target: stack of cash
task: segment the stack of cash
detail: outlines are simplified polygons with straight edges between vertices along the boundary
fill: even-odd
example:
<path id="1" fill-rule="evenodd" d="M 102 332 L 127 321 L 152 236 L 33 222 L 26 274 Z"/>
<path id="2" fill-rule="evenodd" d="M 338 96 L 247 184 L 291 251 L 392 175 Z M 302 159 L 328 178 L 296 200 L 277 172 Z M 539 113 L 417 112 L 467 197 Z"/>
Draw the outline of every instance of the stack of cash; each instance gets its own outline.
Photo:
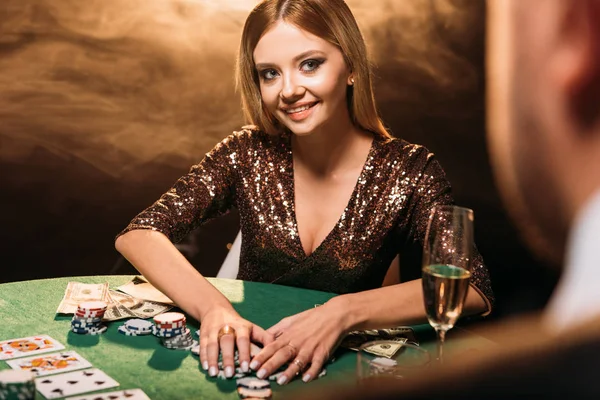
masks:
<path id="1" fill-rule="evenodd" d="M 130 282 L 118 288 L 120 291 L 109 289 L 109 285 L 107 282 L 98 284 L 87 284 L 79 282 L 69 282 L 65 291 L 64 296 L 60 303 L 56 312 L 63 314 L 75 314 L 78 304 L 91 301 L 103 301 L 107 303 L 108 307 L 103 318 L 104 321 L 110 321 L 133 318 L 150 318 L 167 311 L 174 306 L 171 300 L 155 289 L 153 290 L 161 295 L 147 291 L 140 293 L 146 297 L 152 297 L 152 299 L 135 297 L 130 293 L 136 293 L 136 287 L 143 283 L 148 283 L 140 277 L 136 277 Z M 130 294 L 123 292 L 123 289 L 128 290 Z M 155 301 L 157 299 L 163 300 L 164 302 Z"/>

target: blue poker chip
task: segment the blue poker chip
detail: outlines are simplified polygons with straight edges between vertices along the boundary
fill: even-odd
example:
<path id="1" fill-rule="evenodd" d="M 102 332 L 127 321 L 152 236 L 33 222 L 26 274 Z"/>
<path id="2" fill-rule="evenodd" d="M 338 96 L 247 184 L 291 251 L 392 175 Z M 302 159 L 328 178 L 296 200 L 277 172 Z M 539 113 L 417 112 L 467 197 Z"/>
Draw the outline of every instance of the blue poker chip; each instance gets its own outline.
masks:
<path id="1" fill-rule="evenodd" d="M 140 331 L 144 332 L 153 333 L 152 332 L 154 325 L 151 321 L 149 321 L 142 319 L 131 319 L 127 321 L 126 321 L 124 325 L 126 328 L 132 331 Z"/>
<path id="2" fill-rule="evenodd" d="M 152 333 L 156 336 L 165 338 L 169 338 L 180 335 L 183 333 L 183 328 L 171 329 L 161 329 L 153 328 Z"/>

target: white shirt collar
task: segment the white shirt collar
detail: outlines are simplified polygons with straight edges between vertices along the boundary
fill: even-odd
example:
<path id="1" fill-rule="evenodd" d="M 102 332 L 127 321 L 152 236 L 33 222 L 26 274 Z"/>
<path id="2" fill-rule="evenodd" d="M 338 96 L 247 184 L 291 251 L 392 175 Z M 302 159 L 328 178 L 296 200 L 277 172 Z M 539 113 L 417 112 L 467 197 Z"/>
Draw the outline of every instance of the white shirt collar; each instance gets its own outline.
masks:
<path id="1" fill-rule="evenodd" d="M 590 199 L 578 214 L 568 238 L 565 268 L 559 283 L 552 296 L 546 309 L 544 321 L 549 330 L 556 332 L 575 326 L 600 315 L 600 189 Z"/>

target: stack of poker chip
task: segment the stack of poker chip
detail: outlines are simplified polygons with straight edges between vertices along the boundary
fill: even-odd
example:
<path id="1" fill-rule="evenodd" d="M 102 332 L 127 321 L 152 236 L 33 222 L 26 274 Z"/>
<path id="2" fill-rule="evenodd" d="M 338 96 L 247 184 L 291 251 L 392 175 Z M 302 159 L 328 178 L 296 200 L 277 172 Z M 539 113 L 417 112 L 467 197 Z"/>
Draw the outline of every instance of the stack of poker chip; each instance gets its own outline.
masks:
<path id="1" fill-rule="evenodd" d="M 92 301 L 88 302 L 84 302 L 79 304 L 71 322 L 71 330 L 78 334 L 98 335 L 105 332 L 107 328 L 105 325 L 102 325 L 102 318 L 103 318 L 108 306 L 106 302 L 100 301 Z"/>
<path id="2" fill-rule="evenodd" d="M 272 392 L 269 381 L 252 377 L 246 377 L 237 380 L 237 393 L 241 399 L 252 399 L 250 398 L 259 399 L 272 399 Z"/>
<path id="3" fill-rule="evenodd" d="M 34 380 L 35 376 L 31 371 L 21 370 L 2 370 L 0 373 L 0 399 L 14 400 L 26 400 L 35 398 L 36 389 Z"/>
<path id="4" fill-rule="evenodd" d="M 153 334 L 161 339 L 163 346 L 170 349 L 179 350 L 189 350 L 198 345 L 198 342 L 193 339 L 191 332 L 186 326 L 186 318 L 184 314 L 175 312 L 168 312 L 155 316 L 154 321 Z"/>
<path id="5" fill-rule="evenodd" d="M 150 321 L 142 319 L 131 319 L 127 321 L 122 325 L 118 329 L 119 333 L 129 336 L 140 336 L 149 335 L 153 333 L 154 324 Z"/>

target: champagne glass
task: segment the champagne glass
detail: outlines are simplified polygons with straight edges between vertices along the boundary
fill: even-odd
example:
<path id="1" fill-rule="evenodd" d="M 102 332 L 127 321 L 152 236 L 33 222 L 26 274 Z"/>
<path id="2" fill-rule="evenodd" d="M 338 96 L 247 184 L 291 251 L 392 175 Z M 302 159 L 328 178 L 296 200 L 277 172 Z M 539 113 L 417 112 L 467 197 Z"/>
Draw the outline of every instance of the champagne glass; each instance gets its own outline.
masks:
<path id="1" fill-rule="evenodd" d="M 456 206 L 443 205 L 434 207 L 430 214 L 423 247 L 422 282 L 426 312 L 429 323 L 437 332 L 437 360 L 443 364 L 443 345 L 445 340 L 446 332 L 452 328 L 461 314 L 468 290 L 471 271 L 471 260 L 474 246 L 473 239 L 473 210 Z"/>

